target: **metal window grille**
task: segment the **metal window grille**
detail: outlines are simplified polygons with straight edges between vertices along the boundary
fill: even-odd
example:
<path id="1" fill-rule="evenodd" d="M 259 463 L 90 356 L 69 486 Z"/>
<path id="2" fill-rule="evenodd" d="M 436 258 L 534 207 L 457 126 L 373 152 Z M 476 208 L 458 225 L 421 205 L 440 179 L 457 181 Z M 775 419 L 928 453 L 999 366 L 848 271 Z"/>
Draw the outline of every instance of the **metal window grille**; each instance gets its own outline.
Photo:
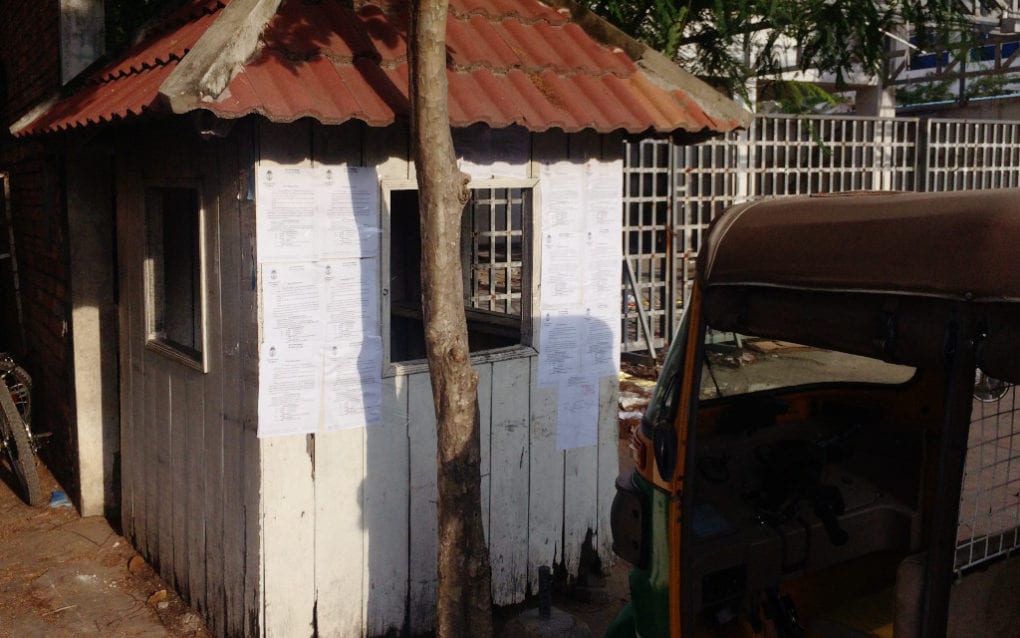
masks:
<path id="1" fill-rule="evenodd" d="M 462 232 L 470 240 L 464 242 L 466 273 L 465 289 L 468 293 L 468 305 L 472 308 L 519 316 L 522 312 L 522 296 L 525 237 L 525 224 L 531 213 L 531 190 L 526 188 L 484 188 L 473 190 L 468 207 L 469 214 L 464 215 L 465 227 Z"/>
<path id="2" fill-rule="evenodd" d="M 1001 397 L 996 392 L 982 400 L 974 400 L 957 531 L 956 570 L 962 571 L 1020 549 L 1020 422 L 1016 386 L 1003 386 Z"/>
<path id="3" fill-rule="evenodd" d="M 926 151 L 926 166 L 924 191 L 950 191 L 1016 187 L 1020 186 L 1020 123 L 1007 121 L 977 121 L 932 119 L 927 122 Z"/>

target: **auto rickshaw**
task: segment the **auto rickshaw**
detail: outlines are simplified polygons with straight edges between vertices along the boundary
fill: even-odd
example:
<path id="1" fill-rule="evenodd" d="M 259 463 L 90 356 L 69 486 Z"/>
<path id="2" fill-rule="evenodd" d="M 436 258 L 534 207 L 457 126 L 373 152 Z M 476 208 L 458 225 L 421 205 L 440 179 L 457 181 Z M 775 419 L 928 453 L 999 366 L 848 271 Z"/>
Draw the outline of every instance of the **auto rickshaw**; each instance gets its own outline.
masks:
<path id="1" fill-rule="evenodd" d="M 967 591 L 983 572 L 1000 567 L 1020 544 L 1020 424 L 1012 384 L 1020 380 L 1020 190 L 957 193 L 856 193 L 761 200 L 734 206 L 716 220 L 699 254 L 696 280 L 645 415 L 629 441 L 635 470 L 619 476 L 612 514 L 615 553 L 633 565 L 630 577 L 631 600 L 609 630 L 609 636 L 692 638 L 715 636 L 842 637 L 1020 636 L 1020 569 L 1007 567 L 1013 581 Z M 948 630 L 951 609 L 966 608 L 968 598 L 986 614 L 997 615 L 993 626 L 953 612 L 959 630 Z M 968 446 L 994 446 L 994 460 L 968 457 Z"/>

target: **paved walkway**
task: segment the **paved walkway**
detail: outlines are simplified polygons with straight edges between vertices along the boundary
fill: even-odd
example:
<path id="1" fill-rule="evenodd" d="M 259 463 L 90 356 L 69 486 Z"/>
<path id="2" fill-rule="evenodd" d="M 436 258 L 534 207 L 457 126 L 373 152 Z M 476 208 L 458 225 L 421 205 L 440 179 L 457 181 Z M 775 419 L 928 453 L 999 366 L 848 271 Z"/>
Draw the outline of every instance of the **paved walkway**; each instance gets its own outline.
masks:
<path id="1" fill-rule="evenodd" d="M 101 517 L 81 518 L 73 507 L 28 507 L 10 489 L 11 478 L 5 466 L 0 467 L 0 637 L 132 636 L 210 637 L 198 614 L 186 606 L 178 597 Z M 61 489 L 46 469 L 40 466 L 42 485 L 47 493 Z"/>

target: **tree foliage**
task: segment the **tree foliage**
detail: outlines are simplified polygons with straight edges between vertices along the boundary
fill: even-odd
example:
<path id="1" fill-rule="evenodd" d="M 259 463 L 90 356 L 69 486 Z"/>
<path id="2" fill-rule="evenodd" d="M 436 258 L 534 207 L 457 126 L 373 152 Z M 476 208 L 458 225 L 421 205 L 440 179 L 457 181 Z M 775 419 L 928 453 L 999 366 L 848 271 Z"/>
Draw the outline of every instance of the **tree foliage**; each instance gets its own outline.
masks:
<path id="1" fill-rule="evenodd" d="M 967 47 L 970 30 L 961 3 L 953 0 L 582 0 L 587 6 L 629 34 L 672 57 L 693 72 L 735 93 L 743 92 L 749 78 L 776 78 L 784 65 L 783 50 L 790 49 L 801 52 L 796 64 L 803 70 L 814 68 L 834 75 L 837 89 L 843 88 L 849 75 L 856 70 L 879 76 L 884 72 L 889 34 L 915 34 L 917 47 L 924 49 Z M 989 0 L 977 0 L 981 7 Z"/>
<path id="2" fill-rule="evenodd" d="M 105 5 L 106 39 L 106 50 L 112 52 L 118 51 L 131 44 L 140 27 L 168 8 L 180 3 L 179 0 L 108 0 Z"/>

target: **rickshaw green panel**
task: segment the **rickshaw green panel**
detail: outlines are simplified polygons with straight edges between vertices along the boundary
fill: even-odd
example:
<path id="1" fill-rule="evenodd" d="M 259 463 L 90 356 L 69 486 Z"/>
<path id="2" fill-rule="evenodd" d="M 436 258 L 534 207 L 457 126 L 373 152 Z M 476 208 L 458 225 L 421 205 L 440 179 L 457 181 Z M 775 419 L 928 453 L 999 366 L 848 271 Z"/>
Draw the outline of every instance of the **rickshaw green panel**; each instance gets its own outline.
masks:
<path id="1" fill-rule="evenodd" d="M 645 540 L 649 544 L 648 565 L 646 569 L 633 568 L 629 576 L 631 600 L 620 613 L 607 631 L 607 638 L 642 636 L 642 637 L 669 636 L 669 573 L 670 561 L 668 539 L 669 496 L 653 488 L 651 484 L 640 476 L 635 474 L 634 481 L 649 501 L 649 537 Z"/>

